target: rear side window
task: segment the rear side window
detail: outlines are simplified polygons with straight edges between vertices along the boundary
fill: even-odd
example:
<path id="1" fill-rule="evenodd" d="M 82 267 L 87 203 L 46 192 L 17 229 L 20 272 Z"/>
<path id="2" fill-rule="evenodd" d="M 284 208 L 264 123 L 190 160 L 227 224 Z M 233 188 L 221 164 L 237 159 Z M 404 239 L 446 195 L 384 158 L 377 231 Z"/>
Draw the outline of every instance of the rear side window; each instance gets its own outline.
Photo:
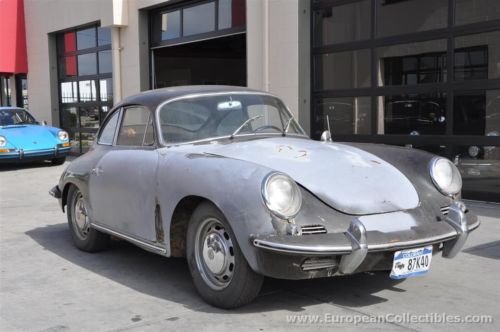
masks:
<path id="1" fill-rule="evenodd" d="M 110 119 L 106 122 L 105 126 L 101 132 L 98 142 L 99 144 L 112 145 L 118 122 L 118 118 L 119 112 L 117 111 L 112 115 Z"/>
<path id="2" fill-rule="evenodd" d="M 152 119 L 148 109 L 141 107 L 130 107 L 125 109 L 122 123 L 118 134 L 117 145 L 128 146 L 134 146 L 153 145 L 154 142 L 152 132 Z"/>

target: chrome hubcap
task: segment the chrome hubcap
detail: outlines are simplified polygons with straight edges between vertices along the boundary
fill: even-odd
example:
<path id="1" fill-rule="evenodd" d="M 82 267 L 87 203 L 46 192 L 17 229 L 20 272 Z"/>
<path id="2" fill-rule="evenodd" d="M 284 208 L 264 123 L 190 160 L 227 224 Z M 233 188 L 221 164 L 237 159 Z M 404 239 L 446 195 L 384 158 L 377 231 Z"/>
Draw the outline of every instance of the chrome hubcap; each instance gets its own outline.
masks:
<path id="1" fill-rule="evenodd" d="M 215 290 L 220 290 L 228 286 L 233 276 L 235 266 L 234 251 L 232 240 L 222 224 L 216 219 L 210 218 L 203 221 L 200 225 L 196 234 L 195 251 L 195 255 L 196 263 L 202 277 L 209 287 Z"/>
<path id="2" fill-rule="evenodd" d="M 75 202 L 73 208 L 72 215 L 73 223 L 77 231 L 78 235 L 81 239 L 85 239 L 87 237 L 90 227 L 89 219 L 87 215 L 87 211 L 85 206 L 85 202 L 81 193 L 78 193 L 75 199 Z"/>

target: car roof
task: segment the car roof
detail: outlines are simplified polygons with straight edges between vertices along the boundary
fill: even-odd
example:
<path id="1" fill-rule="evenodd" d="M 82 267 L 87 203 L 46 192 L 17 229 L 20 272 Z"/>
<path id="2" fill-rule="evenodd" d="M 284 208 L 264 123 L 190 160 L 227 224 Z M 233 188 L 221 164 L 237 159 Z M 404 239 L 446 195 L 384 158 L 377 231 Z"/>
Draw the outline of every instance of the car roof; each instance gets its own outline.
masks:
<path id="1" fill-rule="evenodd" d="M 0 110 L 8 110 L 13 109 L 24 110 L 24 108 L 13 106 L 0 106 Z"/>
<path id="2" fill-rule="evenodd" d="M 152 110 L 156 109 L 157 106 L 167 100 L 186 95 L 199 94 L 229 92 L 250 92 L 267 94 L 266 92 L 250 89 L 245 87 L 235 86 L 211 85 L 193 85 L 187 86 L 170 87 L 146 91 L 132 96 L 127 97 L 115 106 L 116 107 L 133 104 L 138 105 L 143 105 L 148 107 Z"/>

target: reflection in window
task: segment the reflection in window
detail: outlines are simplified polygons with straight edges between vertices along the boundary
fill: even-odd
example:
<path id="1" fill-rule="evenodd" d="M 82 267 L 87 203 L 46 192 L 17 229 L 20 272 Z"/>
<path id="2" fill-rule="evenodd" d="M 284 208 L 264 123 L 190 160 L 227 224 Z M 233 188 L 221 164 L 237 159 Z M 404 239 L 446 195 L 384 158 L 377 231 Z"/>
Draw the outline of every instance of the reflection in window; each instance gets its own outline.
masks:
<path id="1" fill-rule="evenodd" d="M 446 82 L 446 55 L 447 45 L 446 40 L 433 40 L 435 41 L 422 42 L 377 48 L 377 56 L 379 60 L 379 86 L 388 85 L 405 85 Z"/>
<path id="2" fill-rule="evenodd" d="M 98 37 L 98 46 L 110 45 L 111 43 L 111 29 L 109 28 L 98 27 L 97 29 Z"/>
<path id="3" fill-rule="evenodd" d="M 103 102 L 111 102 L 112 100 L 113 92 L 112 79 L 110 78 L 108 79 L 104 79 L 100 80 L 100 100 Z"/>
<path id="4" fill-rule="evenodd" d="M 93 144 L 95 140 L 95 137 L 96 133 L 94 132 L 81 132 L 80 136 L 81 142 L 81 149 L 82 153 L 88 151 Z"/>
<path id="5" fill-rule="evenodd" d="M 94 53 L 88 53 L 90 54 L 86 54 L 78 55 L 78 75 L 81 76 L 89 75 L 93 75 L 97 74 L 97 69 L 96 54 Z"/>
<path id="6" fill-rule="evenodd" d="M 80 107 L 80 127 L 87 128 L 98 128 L 99 126 L 99 107 Z"/>
<path id="7" fill-rule="evenodd" d="M 453 133 L 459 135 L 474 135 L 499 136 L 500 130 L 500 90 L 473 90 L 471 91 L 465 91 L 455 92 L 454 103 L 454 118 Z"/>
<path id="8" fill-rule="evenodd" d="M 78 101 L 77 97 L 77 82 L 62 82 L 61 85 L 61 92 L 60 90 L 61 96 L 61 102 L 64 103 L 74 103 Z"/>
<path id="9" fill-rule="evenodd" d="M 80 81 L 79 84 L 79 101 L 82 102 L 90 102 L 95 101 L 97 100 L 96 89 L 96 85 L 94 80 L 86 80 L 84 81 Z"/>
<path id="10" fill-rule="evenodd" d="M 213 31 L 215 30 L 215 2 L 210 2 L 208 3 L 194 6 L 183 9 L 183 35 L 187 36 Z"/>
<path id="11" fill-rule="evenodd" d="M 219 30 L 243 26 L 245 25 L 246 16 L 245 9 L 245 0 L 219 0 L 218 7 L 218 28 Z"/>
<path id="12" fill-rule="evenodd" d="M 318 100 L 316 105 L 315 120 L 320 130 L 315 134 L 321 135 L 322 130 L 326 130 L 329 125 L 333 135 L 358 134 L 371 134 L 371 101 L 370 97 L 349 97 L 347 98 L 327 98 Z"/>
<path id="13" fill-rule="evenodd" d="M 378 134 L 384 134 L 417 135 L 432 135 L 445 134 L 446 124 L 446 95 L 443 93 L 431 93 L 429 94 L 401 95 L 387 96 L 379 97 L 379 105 Z"/>
<path id="14" fill-rule="evenodd" d="M 500 1 L 496 0 L 455 0 L 455 24 L 458 25 L 467 24 L 492 20 L 496 19 L 500 19 Z"/>
<path id="15" fill-rule="evenodd" d="M 112 63 L 111 50 L 105 50 L 107 51 L 102 51 L 98 53 L 99 61 L 99 72 L 100 74 L 105 73 L 111 73 L 112 71 Z"/>
<path id="16" fill-rule="evenodd" d="M 143 146 L 144 137 L 146 132 L 146 128 L 150 119 L 150 112 L 146 109 L 142 107 L 131 107 L 126 109 L 123 118 L 121 126 L 119 132 L 117 140 L 117 145 L 134 146 Z"/>
<path id="17" fill-rule="evenodd" d="M 484 79 L 500 78 L 500 31 L 464 36 L 455 38 L 455 80 Z"/>
<path id="18" fill-rule="evenodd" d="M 76 33 L 77 41 L 77 46 L 78 50 L 79 50 L 96 47 L 96 27 L 86 29 L 77 31 Z"/>
<path id="19" fill-rule="evenodd" d="M 321 90 L 366 87 L 370 86 L 371 74 L 371 62 L 369 50 L 354 51 L 316 55 L 314 66 L 316 80 L 315 84 L 315 88 Z"/>
<path id="20" fill-rule="evenodd" d="M 463 191 L 482 195 L 482 200 L 490 201 L 500 199 L 500 146 L 484 146 L 471 144 L 462 146 L 454 146 L 453 153 L 455 163 L 461 174 L 463 182 Z"/>
<path id="21" fill-rule="evenodd" d="M 370 37 L 371 23 L 370 13 L 371 11 L 371 2 L 367 0 L 339 6 L 323 8 L 317 10 L 313 13 L 314 35 L 314 45 L 319 46 L 367 39 Z"/>
<path id="22" fill-rule="evenodd" d="M 405 1 L 383 0 L 377 0 L 378 23 L 378 27 L 377 31 L 379 36 L 386 36 L 409 33 L 441 28 L 446 28 L 448 21 L 448 0 L 409 0 Z"/>
<path id="23" fill-rule="evenodd" d="M 62 107 L 60 111 L 61 112 L 62 126 L 65 128 L 76 128 L 78 125 L 78 113 L 77 107 Z"/>
<path id="24" fill-rule="evenodd" d="M 161 13 L 161 40 L 167 40 L 176 38 L 180 37 L 180 17 L 181 15 L 179 10 L 167 13 Z"/>

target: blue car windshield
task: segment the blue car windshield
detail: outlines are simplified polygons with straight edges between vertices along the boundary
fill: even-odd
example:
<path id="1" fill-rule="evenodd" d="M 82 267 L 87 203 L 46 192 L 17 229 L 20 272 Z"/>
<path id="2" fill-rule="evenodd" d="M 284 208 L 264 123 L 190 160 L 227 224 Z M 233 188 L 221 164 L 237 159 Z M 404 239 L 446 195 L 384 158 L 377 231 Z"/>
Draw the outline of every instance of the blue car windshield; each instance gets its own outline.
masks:
<path id="1" fill-rule="evenodd" d="M 0 109 L 0 126 L 16 125 L 25 124 L 37 124 L 37 122 L 33 116 L 23 109 Z"/>

